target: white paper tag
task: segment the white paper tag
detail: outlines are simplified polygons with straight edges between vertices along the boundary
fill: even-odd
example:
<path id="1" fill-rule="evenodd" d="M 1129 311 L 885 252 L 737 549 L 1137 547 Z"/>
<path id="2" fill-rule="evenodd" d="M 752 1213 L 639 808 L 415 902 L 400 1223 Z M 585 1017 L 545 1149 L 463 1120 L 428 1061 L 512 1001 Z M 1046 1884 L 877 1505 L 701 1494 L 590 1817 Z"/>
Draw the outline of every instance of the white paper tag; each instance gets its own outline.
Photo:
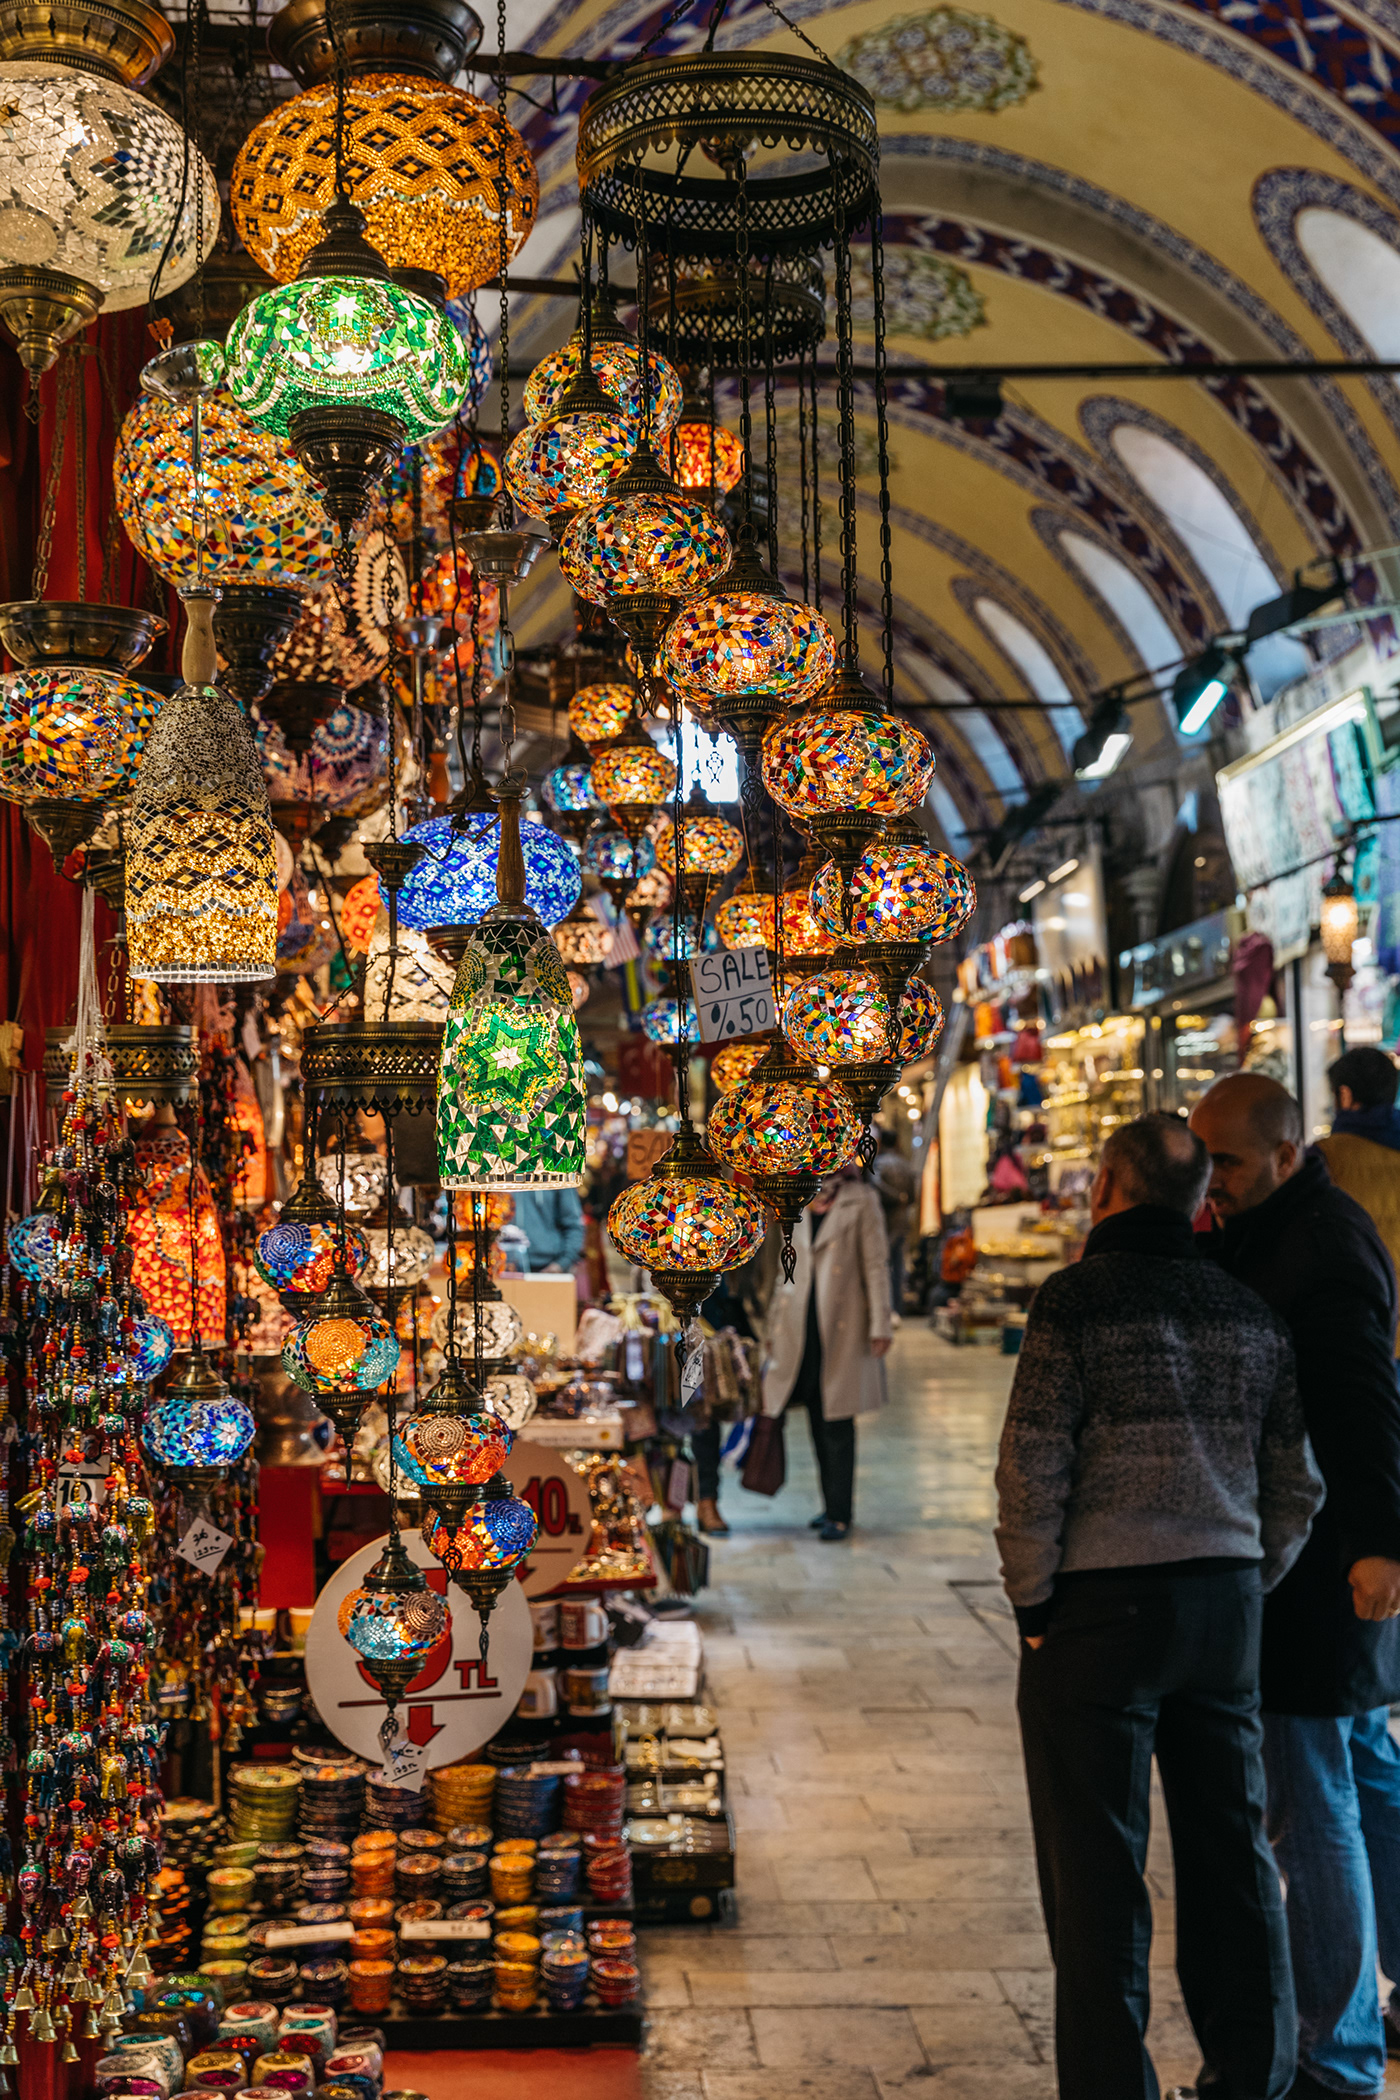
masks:
<path id="1" fill-rule="evenodd" d="M 399 1938 L 405 1941 L 481 1941 L 491 1939 L 491 1923 L 485 1919 L 458 1919 L 454 1920 L 403 1920 L 398 1927 Z"/>
<path id="2" fill-rule="evenodd" d="M 387 1751 L 382 1769 L 376 1783 L 389 1788 L 420 1793 L 426 1780 L 428 1745 L 409 1741 L 400 1736 Z"/>
<path id="3" fill-rule="evenodd" d="M 89 1502 L 95 1506 L 100 1506 L 107 1496 L 111 1461 L 107 1457 L 99 1460 L 62 1464 L 57 1471 L 58 1503 L 60 1511 L 75 1503 Z"/>
<path id="4" fill-rule="evenodd" d="M 268 1929 L 265 1945 L 271 1949 L 350 1940 L 354 1936 L 355 1926 L 349 1919 L 320 1925 L 288 1926 L 273 1926 Z"/>
<path id="5" fill-rule="evenodd" d="M 771 1030 L 775 1025 L 771 980 L 767 951 L 760 949 L 720 950 L 696 957 L 690 964 L 701 1041 L 707 1043 Z"/>
<path id="6" fill-rule="evenodd" d="M 703 1351 L 703 1342 L 699 1342 L 687 1355 L 682 1371 L 680 1392 L 682 1409 L 690 1404 L 702 1389 L 704 1368 Z"/>
<path id="7" fill-rule="evenodd" d="M 195 1520 L 176 1548 L 176 1554 L 198 1569 L 211 1573 L 216 1571 L 234 1541 L 233 1536 L 225 1532 L 207 1518 Z"/>

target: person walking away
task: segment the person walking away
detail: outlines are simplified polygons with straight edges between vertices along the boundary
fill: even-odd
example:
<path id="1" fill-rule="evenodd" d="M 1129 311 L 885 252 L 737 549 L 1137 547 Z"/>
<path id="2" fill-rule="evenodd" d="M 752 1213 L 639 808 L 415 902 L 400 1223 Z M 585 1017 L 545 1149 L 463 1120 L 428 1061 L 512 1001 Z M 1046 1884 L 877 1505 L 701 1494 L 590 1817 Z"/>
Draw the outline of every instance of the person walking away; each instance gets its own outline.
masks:
<path id="1" fill-rule="evenodd" d="M 1400 1409 L 1394 1362 L 1397 1301 L 1394 1270 L 1375 1226 L 1359 1204 L 1335 1185 L 1319 1148 L 1304 1148 L 1301 1110 L 1282 1085 L 1257 1073 L 1219 1079 L 1198 1102 L 1189 1119 L 1213 1158 L 1210 1201 L 1220 1226 L 1217 1259 L 1280 1314 L 1292 1334 L 1304 1417 L 1328 1495 L 1303 1554 L 1270 1598 L 1263 1619 L 1262 1676 L 1269 1829 L 1287 1888 L 1287 1916 L 1300 2018 L 1298 2100 L 1378 2094 L 1385 2081 L 1387 2032 L 1376 1981 L 1377 1957 L 1387 1977 L 1400 1980 L 1400 1756 L 1388 1728 L 1388 1706 L 1400 1693 Z"/>
<path id="2" fill-rule="evenodd" d="M 577 1189 L 564 1187 L 516 1192 L 514 1199 L 514 1222 L 524 1231 L 528 1243 L 523 1256 L 527 1273 L 555 1272 L 572 1273 L 582 1254 L 585 1235 L 583 1208 Z"/>
<path id="3" fill-rule="evenodd" d="M 896 1325 L 902 1312 L 905 1286 L 908 1233 L 914 1205 L 918 1195 L 918 1177 L 911 1163 L 900 1151 L 896 1132 L 882 1127 L 878 1131 L 879 1151 L 871 1172 L 884 1216 L 891 1281 L 892 1308 Z"/>
<path id="4" fill-rule="evenodd" d="M 1002 1577 L 1023 1637 L 1018 1702 L 1042 1900 L 1056 1973 L 1056 2054 L 1060 2100 L 1158 2100 L 1159 2087 L 1144 2040 L 1149 2018 L 1150 1899 L 1144 1880 L 1154 1750 L 1166 1800 L 1176 1872 L 1178 1978 L 1204 2061 L 1199 2090 L 1223 2100 L 1283 2100 L 1295 2075 L 1296 2021 L 1280 1885 L 1266 1839 L 1257 1671 L 1262 1601 L 1300 1552 L 1323 1488 L 1307 1445 L 1286 1328 L 1260 1299 L 1199 1254 L 1192 1225 L 1211 1171 L 1205 1148 L 1176 1117 L 1149 1114 L 1112 1132 L 1090 1195 L 1093 1225 L 1081 1260 L 1043 1282 L 1029 1314 L 1001 1443 L 997 1476 Z"/>
<path id="5" fill-rule="evenodd" d="M 697 1529 L 705 1536 L 729 1536 L 730 1528 L 719 1509 L 719 1498 L 724 1418 L 719 1411 L 710 1411 L 700 1427 L 692 1429 L 689 1436 L 696 1476 Z M 727 1329 L 753 1344 L 757 1341 L 743 1300 L 738 1272 L 721 1274 L 718 1285 L 700 1308 L 700 1319 L 716 1334 Z"/>
<path id="6" fill-rule="evenodd" d="M 825 1183 L 792 1233 L 796 1262 L 793 1283 L 777 1285 L 768 1307 L 768 1357 L 763 1380 L 763 1411 L 773 1418 L 796 1406 L 807 1411 L 823 1497 L 823 1511 L 811 1524 L 826 1543 L 846 1539 L 852 1522 L 856 1447 L 855 1417 L 877 1410 L 887 1399 L 884 1364 L 892 1333 L 889 1258 L 879 1197 L 853 1164 Z"/>
<path id="7" fill-rule="evenodd" d="M 1368 1211 L 1394 1266 L 1400 1273 L 1400 1109 L 1396 1105 L 1400 1072 L 1391 1056 L 1371 1045 L 1346 1052 L 1329 1067 L 1327 1075 L 1336 1103 L 1331 1135 L 1316 1143 L 1335 1184 Z"/>

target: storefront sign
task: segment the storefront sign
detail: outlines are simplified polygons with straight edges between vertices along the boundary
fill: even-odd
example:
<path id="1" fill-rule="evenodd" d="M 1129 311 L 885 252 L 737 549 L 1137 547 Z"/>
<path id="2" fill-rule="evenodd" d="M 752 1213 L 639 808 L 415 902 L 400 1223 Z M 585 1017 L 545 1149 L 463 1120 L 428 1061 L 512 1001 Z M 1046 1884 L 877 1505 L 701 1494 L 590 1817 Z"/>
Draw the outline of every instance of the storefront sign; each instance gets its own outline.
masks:
<path id="1" fill-rule="evenodd" d="M 406 1690 L 400 1708 L 402 1739 L 427 1749 L 425 1770 L 469 1755 L 496 1733 L 515 1709 L 533 1658 L 533 1629 L 521 1584 L 512 1580 L 491 1613 L 488 1661 L 483 1667 L 479 1655 L 480 1622 L 468 1599 L 452 1584 L 414 1529 L 401 1534 L 409 1557 L 450 1605 L 450 1626 Z M 381 1537 L 344 1562 L 319 1594 L 307 1634 L 305 1663 L 308 1689 L 319 1716 L 341 1742 L 377 1766 L 381 1763 L 380 1729 L 386 1714 L 385 1699 L 338 1628 L 338 1614 L 344 1599 L 360 1586 L 387 1543 Z"/>
<path id="2" fill-rule="evenodd" d="M 645 1179 L 659 1160 L 670 1150 L 675 1141 L 675 1132 L 655 1127 L 632 1130 L 628 1135 L 625 1156 L 625 1170 L 629 1180 L 634 1181 Z"/>
<path id="3" fill-rule="evenodd" d="M 765 1032 L 775 1026 L 771 980 L 767 952 L 762 947 L 701 954 L 690 963 L 701 1041 L 707 1043 Z"/>
<path id="4" fill-rule="evenodd" d="M 564 1581 L 586 1553 L 591 1535 L 591 1504 L 586 1481 L 566 1461 L 562 1451 L 527 1441 L 516 1441 L 503 1469 L 517 1495 L 533 1509 L 538 1523 L 537 1539 L 517 1582 L 527 1600 L 542 1596 Z"/>

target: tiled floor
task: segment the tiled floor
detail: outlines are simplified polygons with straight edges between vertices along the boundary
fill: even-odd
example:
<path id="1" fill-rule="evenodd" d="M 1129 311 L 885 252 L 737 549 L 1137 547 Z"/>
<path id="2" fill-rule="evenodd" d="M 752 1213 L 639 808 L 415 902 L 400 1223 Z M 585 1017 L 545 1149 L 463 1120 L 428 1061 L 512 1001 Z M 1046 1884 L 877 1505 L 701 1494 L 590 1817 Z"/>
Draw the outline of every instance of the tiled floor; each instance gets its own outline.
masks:
<path id="1" fill-rule="evenodd" d="M 993 1542 L 995 1450 L 1013 1363 L 977 1349 L 951 1349 L 909 1323 L 890 1355 L 892 1404 L 860 1427 L 856 1528 L 845 1545 L 820 1545 L 804 1527 L 818 1505 L 805 1422 L 790 1425 L 787 1487 L 769 1504 L 725 1480 L 722 1502 L 734 1535 L 713 1545 L 712 1586 L 702 1601 L 710 1688 L 720 1708 L 740 1849 L 734 1923 L 644 1934 L 650 2038 L 643 2069 L 652 2100 L 877 2100 L 905 2089 L 925 2100 L 1055 2100 L 1050 2044 L 1050 1973 L 1036 1889 L 1014 1707 L 1015 1639 L 997 1579 Z M 1149 1859 L 1158 1923 L 1151 2048 L 1164 2085 L 1193 2077 L 1198 2061 L 1173 1974 L 1169 1850 L 1159 1814 Z"/>

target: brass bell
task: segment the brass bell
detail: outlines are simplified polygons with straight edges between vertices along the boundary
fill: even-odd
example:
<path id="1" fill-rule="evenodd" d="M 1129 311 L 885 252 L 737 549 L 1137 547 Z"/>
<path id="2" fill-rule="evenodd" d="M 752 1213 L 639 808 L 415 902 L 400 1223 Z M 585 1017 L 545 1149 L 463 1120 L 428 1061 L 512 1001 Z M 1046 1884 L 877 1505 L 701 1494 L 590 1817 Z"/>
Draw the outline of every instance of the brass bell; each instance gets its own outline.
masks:
<path id="1" fill-rule="evenodd" d="M 70 2037 L 65 2043 L 61 2056 L 62 2062 L 69 2063 L 78 2061 L 79 2053 Z"/>
<path id="2" fill-rule="evenodd" d="M 21 1984 L 11 2004 L 14 2011 L 34 2011 L 36 2001 L 31 1987 L 27 1984 Z"/>
<path id="3" fill-rule="evenodd" d="M 61 1927 L 49 1927 L 44 1936 L 43 1946 L 44 1952 L 61 1952 L 68 1944 L 66 1935 Z"/>
<path id="4" fill-rule="evenodd" d="M 125 1995 L 114 1984 L 108 1991 L 102 2003 L 102 2014 L 104 2019 L 110 2021 L 120 2021 L 124 2015 L 126 2007 Z"/>
<path id="5" fill-rule="evenodd" d="M 0 2066 L 10 2066 L 17 2065 L 19 2061 L 19 2054 L 12 2035 L 7 2035 L 4 2041 L 0 2045 Z"/>
<path id="6" fill-rule="evenodd" d="M 100 2039 L 103 2032 L 95 2011 L 90 2009 L 83 2036 L 88 2039 Z"/>
<path id="7" fill-rule="evenodd" d="M 53 2021 L 46 2008 L 40 2007 L 31 2014 L 29 2034 L 32 2040 L 42 2043 L 54 2043 L 57 2037 Z"/>

